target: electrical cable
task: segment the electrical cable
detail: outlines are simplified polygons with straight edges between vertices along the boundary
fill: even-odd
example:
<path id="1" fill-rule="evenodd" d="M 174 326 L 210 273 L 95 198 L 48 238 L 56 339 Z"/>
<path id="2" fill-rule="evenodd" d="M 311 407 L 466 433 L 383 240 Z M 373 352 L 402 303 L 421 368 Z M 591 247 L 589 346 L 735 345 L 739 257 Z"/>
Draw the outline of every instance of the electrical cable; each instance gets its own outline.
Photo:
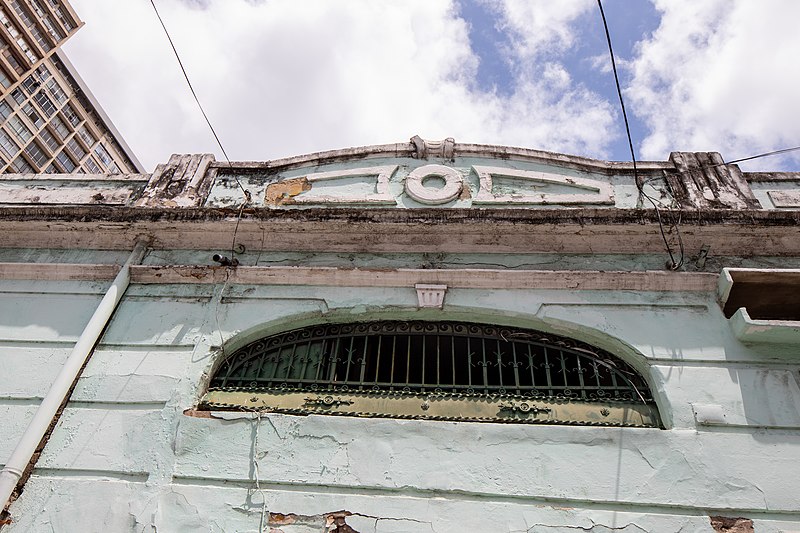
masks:
<path id="1" fill-rule="evenodd" d="M 671 224 L 676 230 L 680 248 L 680 259 L 676 262 L 673 252 L 666 235 L 660 211 L 656 202 L 653 198 L 644 191 L 644 184 L 639 181 L 637 165 L 633 143 L 618 74 L 609 29 L 601 0 L 597 0 L 604 28 L 611 61 L 613 74 L 620 103 L 633 165 L 634 179 L 635 183 L 640 195 L 648 199 L 655 210 L 658 220 L 660 233 L 670 259 L 669 269 L 674 270 L 678 269 L 684 264 L 683 244 L 679 229 L 676 224 Z"/>
<path id="2" fill-rule="evenodd" d="M 223 145 L 201 103 L 192 84 L 171 36 L 159 12 L 154 0 L 150 0 L 153 9 L 163 29 L 194 99 L 224 156 L 229 168 L 232 166 L 231 162 Z M 232 176 L 244 195 L 244 199 L 240 207 L 236 224 L 234 229 L 230 255 L 232 259 L 235 249 L 236 237 L 244 208 L 252 199 L 250 191 L 245 189 L 236 175 L 232 173 Z"/>
<path id="3" fill-rule="evenodd" d="M 763 153 L 748 157 L 742 158 L 727 162 L 720 163 L 706 168 L 711 168 L 724 165 L 733 164 L 745 161 L 771 156 L 790 152 L 800 150 L 800 146 L 796 146 L 794 147 L 781 149 L 769 152 Z"/>

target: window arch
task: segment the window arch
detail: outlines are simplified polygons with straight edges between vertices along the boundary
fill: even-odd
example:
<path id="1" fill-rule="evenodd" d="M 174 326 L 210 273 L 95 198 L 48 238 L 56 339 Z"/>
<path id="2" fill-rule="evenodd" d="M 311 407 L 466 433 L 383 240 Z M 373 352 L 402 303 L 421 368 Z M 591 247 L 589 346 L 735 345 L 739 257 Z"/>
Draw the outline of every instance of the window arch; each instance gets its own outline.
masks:
<path id="1" fill-rule="evenodd" d="M 227 356 L 214 373 L 202 405 L 208 408 L 237 409 L 258 409 L 297 414 L 328 414 L 477 421 L 659 427 L 658 410 L 645 380 L 627 363 L 607 352 L 572 339 L 527 329 L 457 322 L 376 321 L 372 322 L 316 325 L 277 334 L 250 343 Z"/>

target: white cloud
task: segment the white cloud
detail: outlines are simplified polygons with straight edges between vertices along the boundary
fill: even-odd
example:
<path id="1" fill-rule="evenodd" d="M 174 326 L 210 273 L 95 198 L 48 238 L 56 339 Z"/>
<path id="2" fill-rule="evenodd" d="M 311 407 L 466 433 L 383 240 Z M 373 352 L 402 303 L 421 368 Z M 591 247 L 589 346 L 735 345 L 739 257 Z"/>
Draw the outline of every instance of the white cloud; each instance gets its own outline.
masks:
<path id="1" fill-rule="evenodd" d="M 795 26 L 800 17 L 800 3 L 795 0 L 764 0 L 757 2 L 742 0 L 655 0 L 656 8 L 663 14 L 660 26 L 648 40 L 641 42 L 632 66 L 633 80 L 627 93 L 637 114 L 645 120 L 652 131 L 642 144 L 642 157 L 650 159 L 663 159 L 672 150 L 717 151 L 729 159 L 800 144 L 800 103 L 796 89 L 800 80 L 800 71 L 797 67 L 797 54 L 800 49 L 800 34 Z M 777 160 L 761 160 L 747 165 L 759 169 L 777 165 Z M 793 161 L 800 162 L 796 154 Z"/>
<path id="2" fill-rule="evenodd" d="M 348 146 L 402 141 L 417 133 L 432 140 L 452 136 L 458 141 L 515 145 L 605 157 L 612 131 L 613 107 L 584 86 L 575 83 L 553 54 L 575 42 L 574 22 L 592 3 L 571 2 L 556 9 L 550 1 L 526 2 L 510 0 L 494 5 L 501 25 L 512 32 L 514 45 L 509 57 L 518 64 L 510 93 L 482 92 L 475 81 L 479 56 L 470 46 L 468 24 L 459 17 L 454 2 L 418 0 L 332 2 L 324 0 L 289 1 L 208 0 L 187 2 L 157 0 L 158 5 L 204 107 L 233 160 L 262 160 Z M 213 152 L 222 158 L 191 96 L 149 2 L 109 2 L 102 0 L 71 0 L 86 24 L 67 45 L 67 53 L 148 170 L 172 153 Z"/>
<path id="3" fill-rule="evenodd" d="M 577 18 L 591 10 L 595 4 L 590 0 L 569 0 L 560 2 L 536 0 L 483 0 L 485 4 L 503 16 L 497 25 L 498 29 L 507 32 L 513 45 L 514 56 L 525 59 L 539 55 L 556 55 L 572 45 L 577 37 L 575 27 L 571 25 Z"/>

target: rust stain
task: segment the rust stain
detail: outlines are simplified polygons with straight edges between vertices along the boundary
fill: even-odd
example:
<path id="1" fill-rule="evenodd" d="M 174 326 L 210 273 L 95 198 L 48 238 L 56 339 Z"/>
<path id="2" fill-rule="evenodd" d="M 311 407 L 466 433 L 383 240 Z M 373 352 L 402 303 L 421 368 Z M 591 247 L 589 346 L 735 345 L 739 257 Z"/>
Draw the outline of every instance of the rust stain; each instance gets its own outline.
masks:
<path id="1" fill-rule="evenodd" d="M 293 203 L 292 198 L 302 193 L 311 189 L 311 185 L 305 177 L 288 179 L 268 185 L 265 192 L 265 204 L 274 206 Z"/>

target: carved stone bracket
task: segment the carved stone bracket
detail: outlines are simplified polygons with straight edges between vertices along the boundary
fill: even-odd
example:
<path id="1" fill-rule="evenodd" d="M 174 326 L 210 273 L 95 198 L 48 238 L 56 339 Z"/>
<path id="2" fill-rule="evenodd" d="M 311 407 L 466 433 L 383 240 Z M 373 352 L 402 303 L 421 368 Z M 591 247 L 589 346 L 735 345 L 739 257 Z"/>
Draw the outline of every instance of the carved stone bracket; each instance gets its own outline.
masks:
<path id="1" fill-rule="evenodd" d="M 418 306 L 421 308 L 442 308 L 447 286 L 445 285 L 417 284 L 416 283 L 415 288 L 417 292 L 418 300 Z"/>
<path id="2" fill-rule="evenodd" d="M 209 165 L 215 160 L 212 154 L 185 155 L 173 154 L 165 165 L 161 164 L 157 166 L 146 186 L 142 195 L 134 204 L 138 207 L 200 207 L 206 199 L 213 183 L 216 173 L 213 169 L 209 171 Z"/>
<path id="3" fill-rule="evenodd" d="M 454 152 L 455 142 L 453 138 L 449 137 L 441 141 L 430 141 L 422 139 L 420 136 L 416 135 L 410 139 L 414 147 L 414 152 L 411 157 L 427 160 L 431 157 L 454 160 Z"/>
<path id="4" fill-rule="evenodd" d="M 738 166 L 725 164 L 721 155 L 717 152 L 672 152 L 669 159 L 675 166 L 677 173 L 667 173 L 667 180 L 673 195 L 682 208 L 753 209 L 761 209 L 760 205 Z"/>

